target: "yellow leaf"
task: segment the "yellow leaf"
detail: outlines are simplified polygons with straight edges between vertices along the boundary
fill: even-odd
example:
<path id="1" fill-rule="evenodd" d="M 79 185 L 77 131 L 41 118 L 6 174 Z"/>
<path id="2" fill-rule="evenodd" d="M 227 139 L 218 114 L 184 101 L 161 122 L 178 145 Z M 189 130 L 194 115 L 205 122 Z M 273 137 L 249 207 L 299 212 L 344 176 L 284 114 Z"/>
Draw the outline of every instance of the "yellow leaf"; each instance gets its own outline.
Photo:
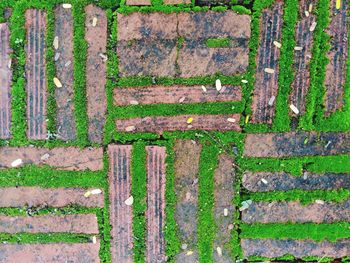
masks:
<path id="1" fill-rule="evenodd" d="M 191 124 L 193 122 L 193 118 L 191 117 L 187 119 L 187 124 Z"/>
<path id="2" fill-rule="evenodd" d="M 336 0 L 336 9 L 338 9 L 338 11 L 341 7 L 341 0 Z"/>
<path id="3" fill-rule="evenodd" d="M 54 84 L 55 84 L 57 88 L 61 88 L 62 86 L 62 85 L 59 79 L 55 77 L 54 76 L 53 82 L 54 80 Z"/>
<path id="4" fill-rule="evenodd" d="M 250 115 L 247 115 L 245 121 L 246 125 L 249 121 Z"/>

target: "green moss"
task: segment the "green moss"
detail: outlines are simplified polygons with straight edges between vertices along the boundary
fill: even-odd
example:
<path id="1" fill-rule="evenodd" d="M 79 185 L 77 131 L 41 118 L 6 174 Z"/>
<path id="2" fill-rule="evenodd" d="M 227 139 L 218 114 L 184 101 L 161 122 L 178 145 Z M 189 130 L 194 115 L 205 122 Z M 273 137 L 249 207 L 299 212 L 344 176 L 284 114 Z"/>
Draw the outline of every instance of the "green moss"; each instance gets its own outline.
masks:
<path id="1" fill-rule="evenodd" d="M 206 44 L 207 47 L 211 48 L 228 47 L 231 45 L 231 40 L 228 38 L 209 38 L 211 39 L 207 39 L 205 44 Z"/>

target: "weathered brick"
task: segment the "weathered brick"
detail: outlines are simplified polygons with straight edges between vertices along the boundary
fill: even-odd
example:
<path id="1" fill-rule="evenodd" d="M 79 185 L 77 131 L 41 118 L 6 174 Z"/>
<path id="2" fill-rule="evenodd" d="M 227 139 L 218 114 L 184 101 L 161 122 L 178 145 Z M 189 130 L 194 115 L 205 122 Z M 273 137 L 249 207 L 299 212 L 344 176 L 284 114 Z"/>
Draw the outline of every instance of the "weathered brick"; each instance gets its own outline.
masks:
<path id="1" fill-rule="evenodd" d="M 198 204 L 198 181 L 199 163 L 202 146 L 198 142 L 190 140 L 176 140 L 174 147 L 174 151 L 175 193 L 177 199 L 175 213 L 175 218 L 178 228 L 178 233 L 181 244 L 187 244 L 187 249 L 180 253 L 176 257 L 176 262 L 187 262 L 186 258 L 192 262 L 198 262 L 198 253 L 196 249 L 197 239 L 197 220 Z M 189 258 L 187 255 L 188 249 L 194 252 L 193 256 Z"/>
<path id="2" fill-rule="evenodd" d="M 297 24 L 296 29 L 296 46 L 302 48 L 302 50 L 294 50 L 294 67 L 295 75 L 294 80 L 292 84 L 292 92 L 289 99 L 290 103 L 297 107 L 300 113 L 300 114 L 304 114 L 306 109 L 306 98 L 307 94 L 310 84 L 310 71 L 311 51 L 313 43 L 313 37 L 314 31 L 309 30 L 313 22 L 316 22 L 316 17 L 313 12 L 307 17 L 305 14 L 305 10 L 308 10 L 310 4 L 316 4 L 318 1 L 307 0 L 303 0 L 299 2 L 299 16 L 301 17 Z M 290 115 L 297 116 L 293 111 L 289 111 Z"/>
<path id="3" fill-rule="evenodd" d="M 93 5 L 88 5 L 85 9 L 86 14 L 85 29 L 85 38 L 88 44 L 86 67 L 87 106 L 88 120 L 88 136 L 90 141 L 97 143 L 102 143 L 103 131 L 105 122 L 106 106 L 106 95 L 105 91 L 106 77 L 106 60 L 107 30 L 107 19 L 105 11 Z M 92 25 L 95 17 L 97 21 L 96 26 Z"/>
<path id="4" fill-rule="evenodd" d="M 231 115 L 184 115 L 164 117 L 165 116 L 149 117 L 130 119 L 120 119 L 116 121 L 117 131 L 125 132 L 127 130 L 131 127 L 134 128 L 133 132 L 153 132 L 161 134 L 165 131 L 174 131 L 181 130 L 179 131 L 194 130 L 205 130 L 212 131 L 210 130 L 225 131 L 241 131 L 239 124 L 240 114 L 233 114 Z M 188 124 L 187 122 L 189 118 L 193 119 L 192 123 Z M 230 118 L 235 119 L 234 123 L 227 120 Z"/>
<path id="5" fill-rule="evenodd" d="M 348 29 L 349 25 L 348 8 L 348 0 L 341 0 L 341 6 L 339 10 L 336 9 L 336 1 L 330 1 L 330 15 L 331 15 L 329 27 L 326 31 L 330 37 L 330 48 L 327 55 L 329 62 L 326 68 L 325 87 L 326 87 L 325 102 L 325 108 L 326 116 L 330 116 L 330 114 L 341 108 L 344 104 L 344 90 L 347 74 L 348 42 Z"/>
<path id="6" fill-rule="evenodd" d="M 241 15 L 234 12 L 230 10 L 231 11 L 219 12 L 212 11 L 204 12 L 183 12 L 178 14 L 178 29 L 179 35 L 187 39 L 194 40 L 198 40 L 212 38 L 225 38 L 246 40 L 247 41 L 250 37 L 250 23 L 251 19 L 249 15 Z"/>
<path id="7" fill-rule="evenodd" d="M 167 103 L 171 104 L 178 103 L 194 103 L 217 102 L 240 101 L 242 98 L 241 87 L 228 85 L 223 87 L 220 91 L 217 91 L 215 87 L 206 87 L 207 91 L 205 93 L 201 86 L 155 86 L 131 88 L 118 88 L 114 89 L 114 101 L 116 105 L 121 106 L 130 105 L 136 101 L 140 104 L 150 104 Z"/>
<path id="8" fill-rule="evenodd" d="M 12 52 L 9 45 L 9 28 L 7 23 L 0 23 L 0 81 L 1 85 L 0 94 L 0 139 L 10 139 L 11 137 L 11 93 L 12 75 L 11 60 L 10 56 Z"/>
<path id="9" fill-rule="evenodd" d="M 136 40 L 128 42 L 119 42 L 117 45 L 117 52 L 119 55 L 119 69 L 121 77 L 145 75 L 158 76 L 175 76 L 176 72 L 176 67 L 175 67 L 177 51 L 176 40 L 151 41 L 141 39 L 143 40 Z"/>
<path id="10" fill-rule="evenodd" d="M 111 243 L 112 262 L 118 262 L 133 263 L 133 251 L 132 253 L 133 246 L 132 223 L 133 213 L 132 206 L 126 205 L 125 202 L 131 195 L 131 179 L 132 181 L 130 171 L 132 145 L 109 145 L 108 148 L 110 162 L 109 177 L 110 212 L 110 221 L 112 226 L 111 235 L 112 236 Z"/>
<path id="11" fill-rule="evenodd" d="M 245 257 L 253 256 L 257 256 L 271 258 L 280 257 L 286 255 L 286 254 L 295 256 L 297 258 L 309 257 L 312 256 L 326 258 L 324 257 L 339 258 L 344 257 L 350 255 L 350 239 L 339 239 L 335 242 L 323 241 L 319 242 L 308 240 L 277 239 L 241 239 L 241 246 Z"/>
<path id="12" fill-rule="evenodd" d="M 97 234 L 99 233 L 97 219 L 96 215 L 92 214 L 78 214 L 74 215 L 47 215 L 31 217 L 29 216 L 17 216 L 13 217 L 7 216 L 0 216 L 0 232 L 13 234 L 26 232 L 27 233 L 74 233 Z"/>
<path id="13" fill-rule="evenodd" d="M 135 12 L 130 14 L 125 15 L 118 13 L 117 17 L 118 21 L 118 33 L 117 38 L 119 42 L 122 41 L 149 40 L 174 40 L 178 38 L 177 31 L 177 13 L 168 14 L 156 12 L 145 14 Z"/>
<path id="14" fill-rule="evenodd" d="M 27 116 L 28 126 L 27 135 L 29 139 L 38 140 L 46 139 L 47 135 L 46 114 L 47 85 L 45 53 L 46 47 L 45 41 L 46 29 L 46 21 L 47 17 L 45 11 L 34 9 L 28 9 L 25 14 L 26 18 L 26 22 L 25 26 L 27 31 L 26 38 L 27 42 L 26 47 L 26 80 L 27 102 Z"/>
<path id="15" fill-rule="evenodd" d="M 226 154 L 220 154 L 219 157 L 219 163 L 217 168 L 215 172 L 214 179 L 215 184 L 214 193 L 215 201 L 214 208 L 214 212 L 215 220 L 217 228 L 213 246 L 213 262 L 224 263 L 233 262 L 233 261 L 230 249 L 229 249 L 232 236 L 231 235 L 230 225 L 232 224 L 235 210 L 232 201 L 234 197 L 234 191 L 235 175 L 233 167 L 233 158 Z M 222 255 L 219 255 L 217 251 L 217 247 L 221 247 Z M 225 209 L 227 209 L 227 215 L 225 215 Z"/>
<path id="16" fill-rule="evenodd" d="M 257 67 L 256 68 L 256 76 L 252 106 L 253 113 L 252 116 L 252 121 L 255 123 L 266 123 L 271 124 L 272 122 L 275 110 L 275 100 L 273 101 L 273 97 L 277 98 L 278 87 L 279 65 L 280 49 L 276 47 L 273 43 L 275 41 L 281 42 L 282 35 L 283 15 L 283 2 L 279 0 L 269 9 L 264 9 L 260 19 L 261 33 L 260 43 L 256 60 Z M 275 71 L 272 74 L 265 72 L 266 67 Z"/>
<path id="17" fill-rule="evenodd" d="M 243 177 L 242 183 L 245 188 L 250 191 L 255 192 L 280 191 L 286 191 L 295 189 L 299 189 L 308 191 L 320 189 L 326 190 L 345 189 L 350 189 L 350 174 L 337 174 L 333 173 L 317 174 L 304 172 L 304 176 L 295 176 L 282 172 L 259 172 L 255 173 L 251 172 L 246 172 Z M 263 183 L 264 179 L 268 182 Z"/>
<path id="18" fill-rule="evenodd" d="M 126 0 L 126 5 L 151 5 L 151 0 Z"/>
<path id="19" fill-rule="evenodd" d="M 6 188 L 0 188 L 0 207 L 22 207 L 26 206 L 33 207 L 63 207 L 71 205 L 76 205 L 88 207 L 104 207 L 104 199 L 103 194 L 93 195 L 86 197 L 83 195 L 89 190 L 77 188 L 51 188 L 29 187 L 8 187 Z"/>
<path id="20" fill-rule="evenodd" d="M 345 221 L 350 222 L 350 199 L 341 203 L 324 202 L 323 204 L 317 203 L 316 202 L 305 206 L 296 201 L 288 202 L 283 201 L 279 202 L 275 201 L 270 203 L 266 202 L 253 202 L 248 209 L 242 211 L 242 221 L 246 223 L 285 223 L 290 222 L 303 223 L 307 222 L 320 223 L 329 223 Z"/>
<path id="21" fill-rule="evenodd" d="M 146 146 L 147 158 L 147 209 L 146 213 L 147 227 L 146 256 L 146 262 L 166 262 L 165 239 L 164 233 L 165 221 L 165 195 L 166 173 L 166 166 L 165 162 L 166 154 L 166 148 L 158 146 Z"/>
<path id="22" fill-rule="evenodd" d="M 275 133 L 253 134 L 247 134 L 245 142 L 244 155 L 251 157 L 279 157 L 302 156 L 331 155 L 344 154 L 348 154 L 350 150 L 350 135 L 346 133 L 335 133 L 337 132 L 322 133 L 318 134 L 314 132 L 290 132 L 286 133 Z"/>
<path id="23" fill-rule="evenodd" d="M 88 170 L 95 171 L 103 169 L 103 148 L 90 148 L 82 149 L 74 147 L 60 147 L 49 149 L 45 148 L 27 147 L 0 147 L 0 168 L 12 168 L 12 162 L 21 158 L 23 165 L 29 164 L 42 165 L 48 165 L 56 168 L 60 170 Z"/>
<path id="24" fill-rule="evenodd" d="M 95 244 L 91 243 L 65 244 L 66 243 L 55 244 L 0 244 L 0 262 L 13 263 L 32 263 L 51 262 L 53 263 L 70 262 L 99 263 L 100 261 L 99 257 L 100 241 Z"/>
<path id="25" fill-rule="evenodd" d="M 191 0 L 164 0 L 164 4 L 166 5 L 170 5 L 185 4 L 191 4 Z"/>
<path id="26" fill-rule="evenodd" d="M 55 35 L 58 39 L 58 48 L 55 52 L 55 57 L 59 56 L 55 63 L 57 77 L 62 84 L 62 88 L 55 88 L 55 98 L 57 106 L 56 109 L 57 114 L 56 119 L 58 139 L 59 138 L 66 141 L 76 139 L 76 125 L 74 113 L 74 108 L 73 69 L 73 18 L 71 9 L 63 8 L 63 5 L 58 5 L 55 9 Z"/>

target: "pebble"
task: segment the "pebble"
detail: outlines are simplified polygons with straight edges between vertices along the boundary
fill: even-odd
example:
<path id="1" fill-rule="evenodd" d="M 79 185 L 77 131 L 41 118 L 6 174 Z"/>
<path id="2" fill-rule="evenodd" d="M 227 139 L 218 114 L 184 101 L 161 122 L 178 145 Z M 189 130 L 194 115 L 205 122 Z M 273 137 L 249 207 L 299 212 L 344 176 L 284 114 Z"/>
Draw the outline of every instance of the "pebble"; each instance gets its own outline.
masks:
<path id="1" fill-rule="evenodd" d="M 215 83 L 216 89 L 218 91 L 220 91 L 222 87 L 222 86 L 221 82 L 218 78 Z"/>
<path id="2" fill-rule="evenodd" d="M 188 246 L 185 242 L 184 244 L 181 245 L 181 248 L 182 250 L 186 250 Z"/>
<path id="3" fill-rule="evenodd" d="M 22 159 L 18 159 L 14 160 L 11 164 L 12 167 L 16 167 L 22 165 L 23 163 Z"/>
<path id="4" fill-rule="evenodd" d="M 265 68 L 264 71 L 269 74 L 272 74 L 276 71 L 273 69 L 269 68 Z"/>
<path id="5" fill-rule="evenodd" d="M 72 5 L 67 3 L 63 3 L 65 4 L 62 4 L 63 8 L 68 9 L 72 8 Z"/>
<path id="6" fill-rule="evenodd" d="M 139 102 L 135 100 L 131 100 L 129 103 L 131 104 L 129 105 L 138 105 L 139 103 Z"/>
<path id="7" fill-rule="evenodd" d="M 131 206 L 132 205 L 134 201 L 133 196 L 130 196 L 129 198 L 125 200 L 125 204 L 128 206 Z"/>
<path id="8" fill-rule="evenodd" d="M 281 46 L 282 46 L 280 42 L 276 41 L 273 41 L 273 43 L 277 48 L 281 48 Z"/>
<path id="9" fill-rule="evenodd" d="M 233 118 L 228 118 L 227 120 L 228 122 L 235 123 L 237 121 Z"/>
<path id="10" fill-rule="evenodd" d="M 261 180 L 263 184 L 264 183 L 266 186 L 268 183 L 268 181 L 266 179 L 262 178 Z"/>
<path id="11" fill-rule="evenodd" d="M 224 216 L 227 217 L 228 215 L 228 209 L 226 207 L 224 210 Z"/>

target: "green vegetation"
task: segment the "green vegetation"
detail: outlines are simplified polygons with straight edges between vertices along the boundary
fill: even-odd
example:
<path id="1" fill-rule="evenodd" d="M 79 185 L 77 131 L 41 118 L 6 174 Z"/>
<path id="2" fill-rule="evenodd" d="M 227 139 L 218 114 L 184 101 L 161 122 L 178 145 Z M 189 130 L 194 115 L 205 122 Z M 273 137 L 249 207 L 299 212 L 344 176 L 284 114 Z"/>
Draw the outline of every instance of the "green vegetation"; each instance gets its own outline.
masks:
<path id="1" fill-rule="evenodd" d="M 231 42 L 232 41 L 228 38 L 210 38 L 212 39 L 207 39 L 206 42 L 207 47 L 211 48 L 228 47 L 230 46 Z"/>

